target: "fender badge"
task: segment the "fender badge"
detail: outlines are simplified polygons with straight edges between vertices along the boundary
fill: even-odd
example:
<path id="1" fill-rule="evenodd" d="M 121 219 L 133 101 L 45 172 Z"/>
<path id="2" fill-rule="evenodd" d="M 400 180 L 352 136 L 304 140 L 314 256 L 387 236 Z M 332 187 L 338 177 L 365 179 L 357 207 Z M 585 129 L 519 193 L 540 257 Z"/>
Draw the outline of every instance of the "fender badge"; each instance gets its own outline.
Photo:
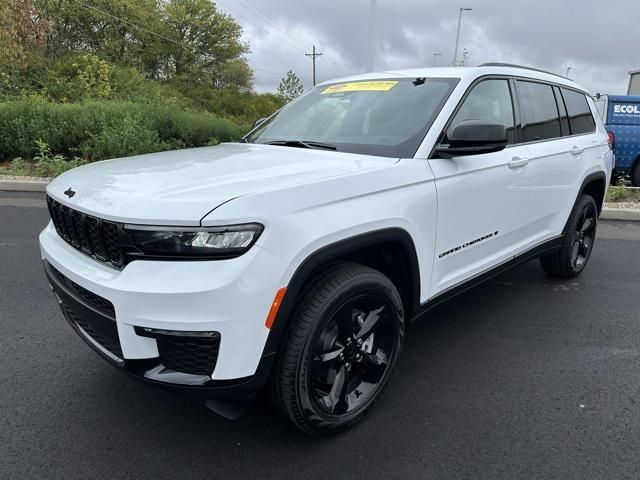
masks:
<path id="1" fill-rule="evenodd" d="M 71 198 L 76 194 L 75 190 L 74 192 L 70 186 L 66 191 L 62 192 L 70 198 Z"/>

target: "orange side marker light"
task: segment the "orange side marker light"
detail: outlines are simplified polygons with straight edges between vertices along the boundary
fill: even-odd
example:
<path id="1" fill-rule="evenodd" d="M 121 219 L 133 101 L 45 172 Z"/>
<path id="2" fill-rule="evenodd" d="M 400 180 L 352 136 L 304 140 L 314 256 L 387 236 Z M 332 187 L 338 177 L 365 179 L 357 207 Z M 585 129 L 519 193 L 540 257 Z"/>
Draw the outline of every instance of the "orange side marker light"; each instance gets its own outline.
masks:
<path id="1" fill-rule="evenodd" d="M 275 297 L 268 314 L 267 318 L 265 322 L 265 326 L 269 329 L 271 329 L 287 289 L 284 287 L 279 289 L 276 293 Z"/>

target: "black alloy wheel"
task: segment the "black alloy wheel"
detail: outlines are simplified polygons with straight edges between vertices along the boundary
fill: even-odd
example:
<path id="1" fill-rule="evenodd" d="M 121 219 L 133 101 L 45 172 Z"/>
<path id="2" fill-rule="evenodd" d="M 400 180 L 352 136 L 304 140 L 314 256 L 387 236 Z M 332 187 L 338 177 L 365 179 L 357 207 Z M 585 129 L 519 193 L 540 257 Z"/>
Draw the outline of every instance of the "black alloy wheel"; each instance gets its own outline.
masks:
<path id="1" fill-rule="evenodd" d="M 540 262 L 543 269 L 552 276 L 563 278 L 573 278 L 583 271 L 592 253 L 596 237 L 598 217 L 598 209 L 593 198 L 588 195 L 582 195 L 572 212 L 565 228 L 565 234 L 560 247 L 555 253 L 541 257 Z"/>
<path id="2" fill-rule="evenodd" d="M 572 246 L 571 262 L 574 269 L 581 270 L 585 265 L 591 253 L 595 238 L 596 226 L 597 220 L 595 211 L 589 208 L 584 208 L 580 216 L 579 220 L 573 233 Z"/>
<path id="3" fill-rule="evenodd" d="M 337 308 L 318 334 L 314 342 L 310 381 L 310 390 L 317 405 L 328 414 L 341 415 L 354 410 L 366 403 L 377 390 L 389 366 L 390 358 L 395 344 L 394 325 L 390 320 L 394 308 L 385 299 L 373 294 L 364 294 L 347 300 Z"/>
<path id="4" fill-rule="evenodd" d="M 404 312 L 401 298 L 394 284 L 382 273 L 360 264 L 341 264 L 323 273 L 307 288 L 290 319 L 282 351 L 278 355 L 271 381 L 272 398 L 280 413 L 302 431 L 312 435 L 334 433 L 347 429 L 362 419 L 380 397 L 388 381 L 401 348 L 404 332 Z"/>

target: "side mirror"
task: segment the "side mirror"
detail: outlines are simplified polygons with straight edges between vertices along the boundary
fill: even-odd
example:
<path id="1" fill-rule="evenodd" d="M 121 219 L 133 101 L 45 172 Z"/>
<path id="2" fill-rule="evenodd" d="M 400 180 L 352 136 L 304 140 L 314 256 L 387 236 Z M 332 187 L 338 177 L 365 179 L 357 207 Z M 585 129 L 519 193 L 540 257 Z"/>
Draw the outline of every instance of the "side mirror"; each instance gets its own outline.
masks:
<path id="1" fill-rule="evenodd" d="M 259 127 L 261 125 L 269 118 L 265 117 L 262 117 L 264 118 L 258 118 L 260 119 L 256 120 L 253 126 L 253 129 L 255 129 Z"/>
<path id="2" fill-rule="evenodd" d="M 507 144 L 507 126 L 501 123 L 476 120 L 465 120 L 451 127 L 447 132 L 448 144 L 441 144 L 437 146 L 435 152 L 440 156 L 444 158 L 449 158 L 459 156 L 475 155 L 496 152 L 504 149 Z"/>

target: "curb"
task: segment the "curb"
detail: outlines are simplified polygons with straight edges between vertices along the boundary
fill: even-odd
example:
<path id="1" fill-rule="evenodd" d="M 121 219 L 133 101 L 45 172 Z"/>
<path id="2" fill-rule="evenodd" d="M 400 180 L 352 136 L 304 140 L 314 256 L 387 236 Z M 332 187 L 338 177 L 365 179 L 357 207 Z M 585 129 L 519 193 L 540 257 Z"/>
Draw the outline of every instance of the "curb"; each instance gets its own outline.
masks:
<path id="1" fill-rule="evenodd" d="M 7 191 L 30 192 L 45 192 L 48 182 L 25 181 L 19 180 L 0 180 L 0 191 Z"/>
<path id="2" fill-rule="evenodd" d="M 600 219 L 607 220 L 639 221 L 640 221 L 640 209 L 636 210 L 628 209 L 624 210 L 622 209 L 618 209 L 604 208 L 600 216 Z"/>

